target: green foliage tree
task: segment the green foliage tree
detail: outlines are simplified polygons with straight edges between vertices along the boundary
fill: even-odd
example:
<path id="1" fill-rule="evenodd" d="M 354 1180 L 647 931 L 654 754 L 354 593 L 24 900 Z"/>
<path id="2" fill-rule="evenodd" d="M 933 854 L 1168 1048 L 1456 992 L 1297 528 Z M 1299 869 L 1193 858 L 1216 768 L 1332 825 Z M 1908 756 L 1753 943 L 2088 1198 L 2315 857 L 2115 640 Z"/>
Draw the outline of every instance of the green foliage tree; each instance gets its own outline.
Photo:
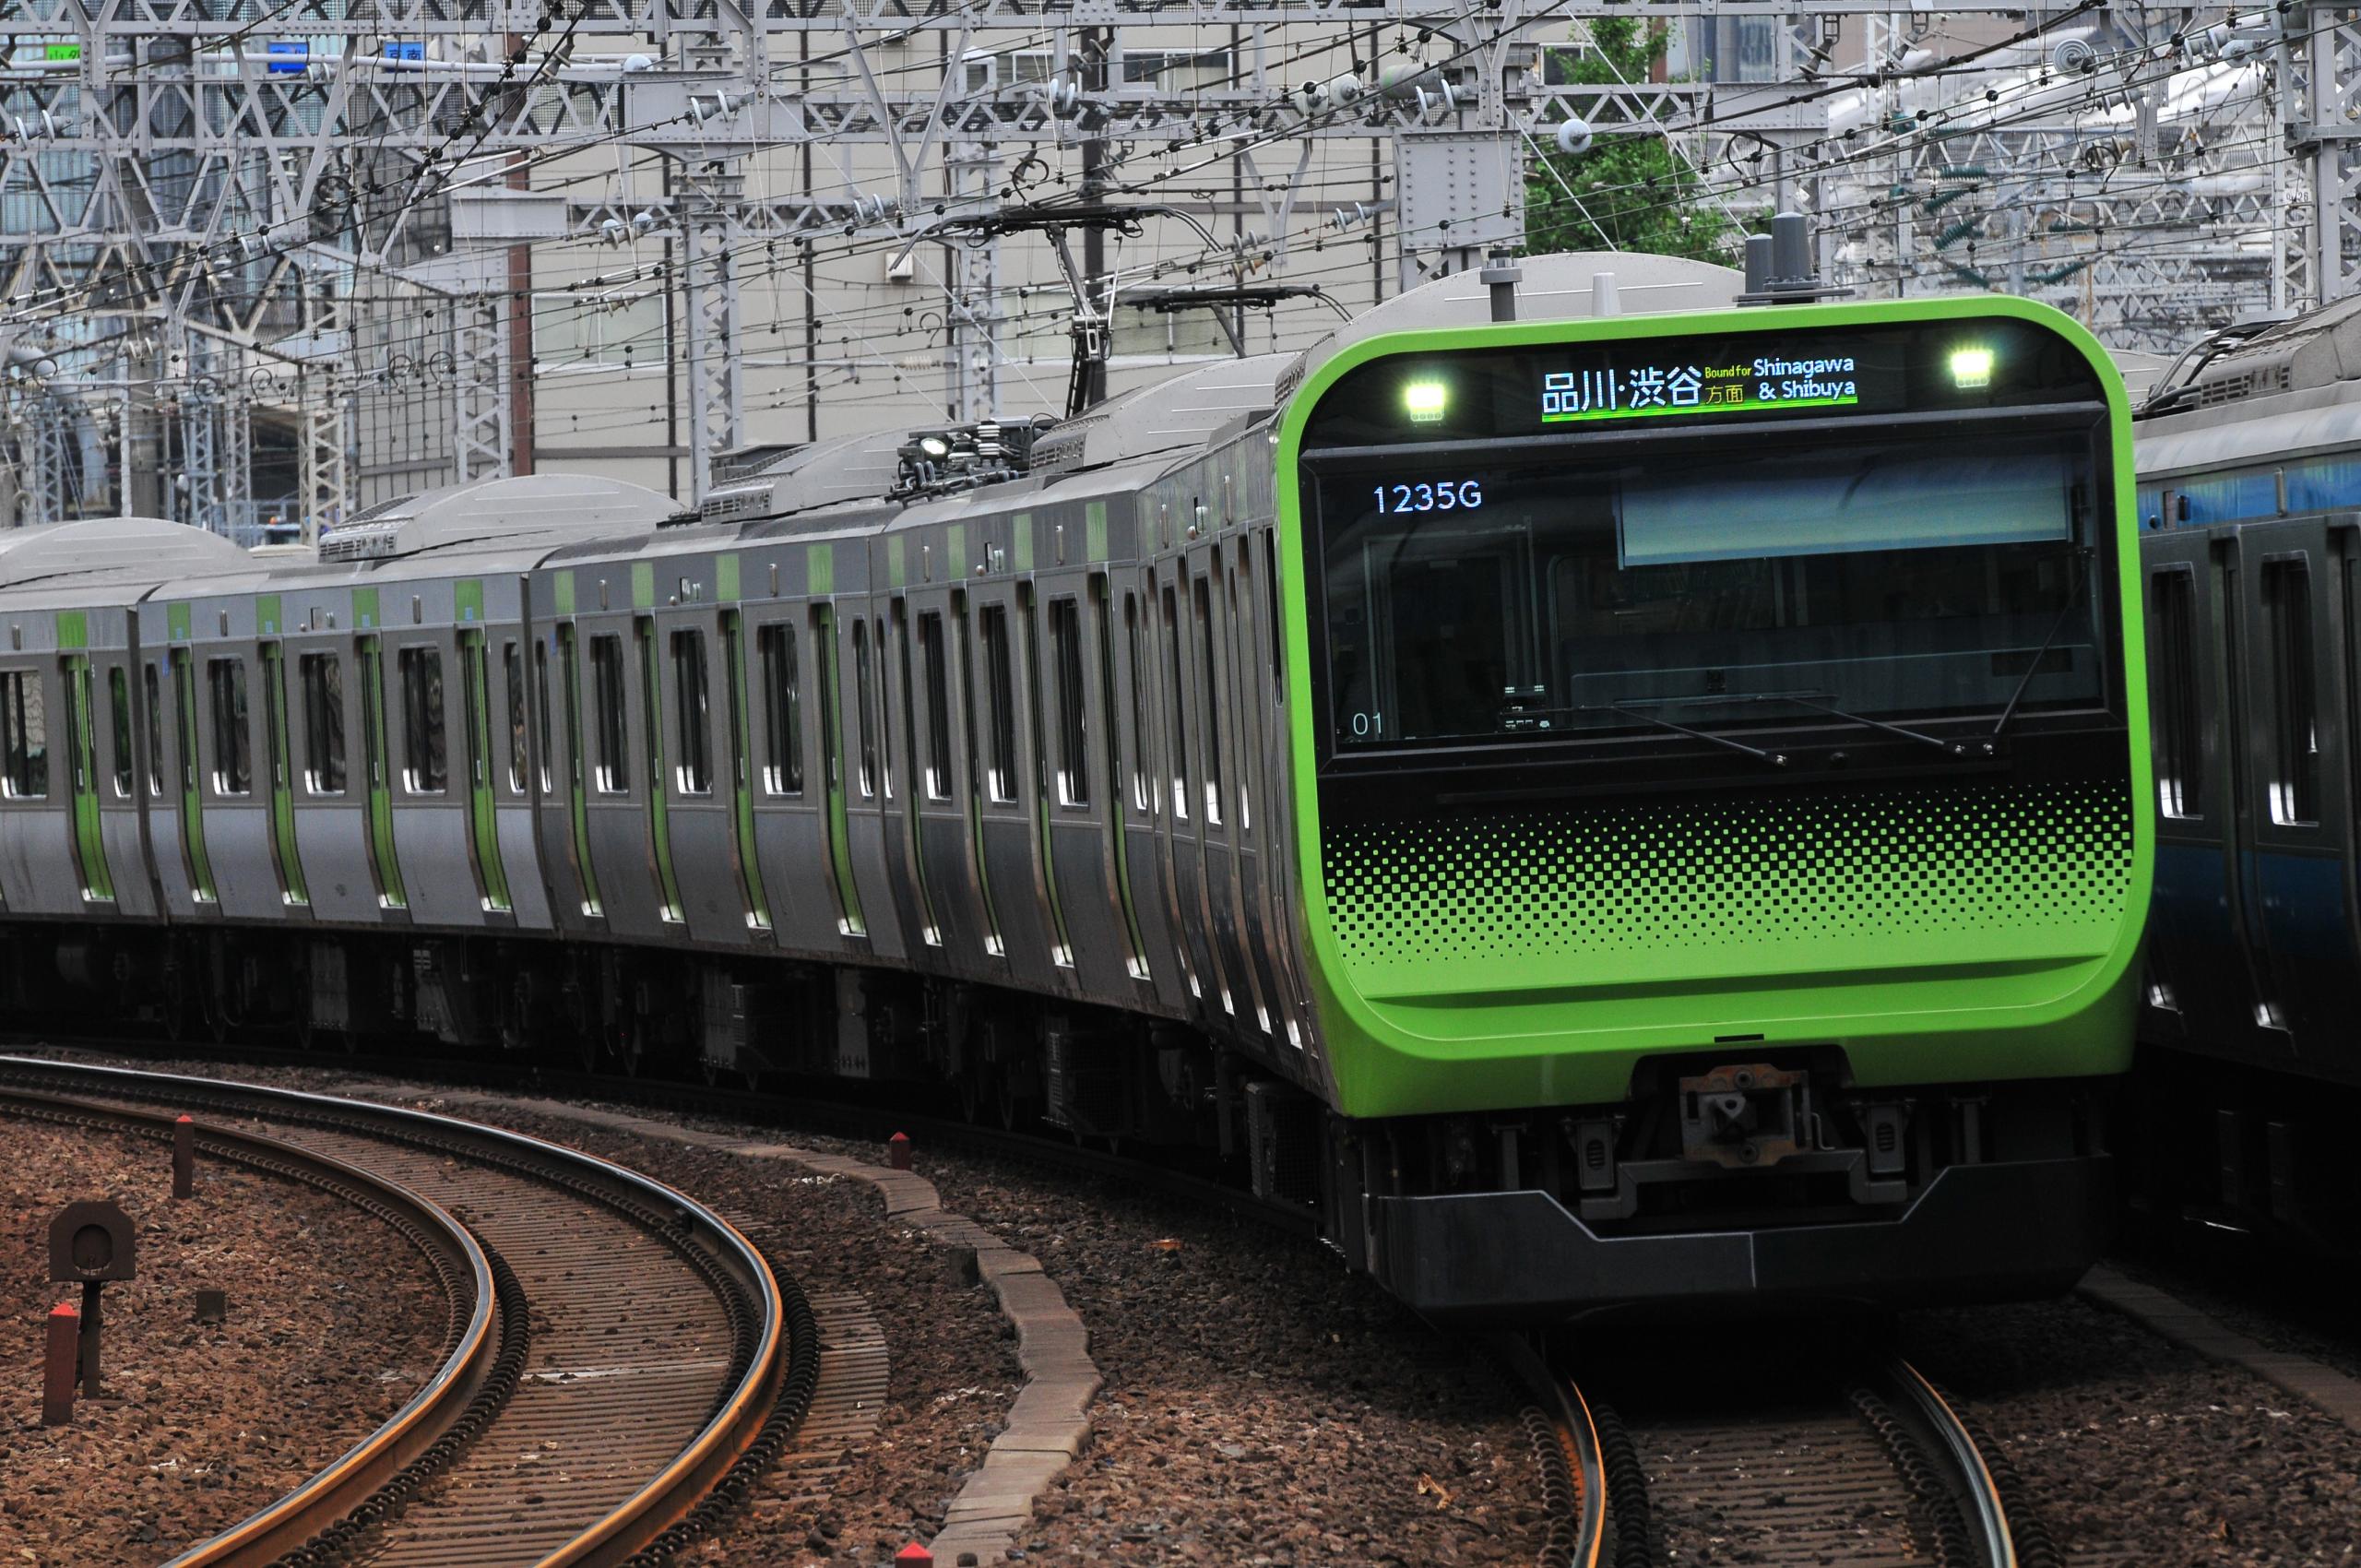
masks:
<path id="1" fill-rule="evenodd" d="M 1573 251 L 1620 250 L 1728 263 L 1740 240 L 1736 227 L 1718 206 L 1704 201 L 1703 180 L 1661 135 L 1601 128 L 1587 151 L 1567 155 L 1549 145 L 1527 162 L 1526 253 Z M 1548 61 L 1551 80 L 1576 86 L 1646 82 L 1665 50 L 1665 36 L 1638 18 L 1610 17 L 1591 20 L 1592 52 L 1553 51 Z"/>

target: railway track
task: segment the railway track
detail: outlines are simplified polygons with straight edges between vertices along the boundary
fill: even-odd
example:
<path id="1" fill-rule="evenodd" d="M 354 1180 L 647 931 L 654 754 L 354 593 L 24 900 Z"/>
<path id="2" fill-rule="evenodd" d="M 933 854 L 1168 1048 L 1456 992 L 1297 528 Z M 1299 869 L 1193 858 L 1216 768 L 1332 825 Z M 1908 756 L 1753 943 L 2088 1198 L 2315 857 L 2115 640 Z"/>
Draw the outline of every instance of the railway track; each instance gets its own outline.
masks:
<path id="1" fill-rule="evenodd" d="M 1536 1399 L 1527 1423 L 1536 1429 L 1554 1523 L 1539 1568 L 1652 1568 L 1670 1564 L 1742 1563 L 1774 1568 L 2056 1568 L 2062 1561 L 2039 1527 L 2011 1521 L 2000 1483 L 1964 1422 L 1938 1389 L 1908 1362 L 1894 1357 L 1842 1375 L 1807 1370 L 1767 1403 L 1688 1384 L 1667 1397 L 1663 1383 L 1635 1383 L 1628 1370 L 1602 1384 L 1584 1384 L 1554 1371 L 1519 1340 L 1498 1350 Z M 1631 1423 L 1597 1389 L 1632 1390 Z"/>
<path id="2" fill-rule="evenodd" d="M 296 1167 L 398 1214 L 444 1256 L 447 1292 L 467 1307 L 443 1370 L 419 1400 L 296 1494 L 175 1560 L 173 1567 L 346 1562 L 415 1568 L 661 1563 L 719 1516 L 792 1436 L 815 1388 L 818 1348 L 808 1307 L 739 1232 L 692 1199 L 610 1162 L 516 1134 L 386 1106 L 179 1075 L 0 1058 L 0 1098 L 45 1113 L 170 1126 L 151 1104 L 203 1117 L 206 1147 Z"/>

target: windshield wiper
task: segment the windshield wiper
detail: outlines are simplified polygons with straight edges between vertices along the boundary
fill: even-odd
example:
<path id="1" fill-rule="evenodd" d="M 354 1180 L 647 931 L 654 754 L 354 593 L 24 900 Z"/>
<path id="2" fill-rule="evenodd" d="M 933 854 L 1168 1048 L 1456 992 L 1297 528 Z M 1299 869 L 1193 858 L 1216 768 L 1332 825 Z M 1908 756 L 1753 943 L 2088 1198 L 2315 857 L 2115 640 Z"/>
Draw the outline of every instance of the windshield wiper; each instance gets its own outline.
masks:
<path id="1" fill-rule="evenodd" d="M 1786 703 L 1820 711 L 1835 718 L 1933 747 L 1955 757 L 1964 757 L 1969 754 L 1967 746 L 1916 730 L 1845 711 L 1831 705 L 1804 696 L 1784 694 L 1759 694 L 1750 700 Z"/>
<path id="2" fill-rule="evenodd" d="M 2074 571 L 2066 595 L 2047 632 L 1992 729 L 1990 736 L 1997 738 L 2006 727 L 2062 627 L 2067 615 L 2078 603 L 2091 551 L 2085 547 L 2074 551 Z"/>
<path id="3" fill-rule="evenodd" d="M 1753 746 L 1723 735 L 1681 725 L 1620 702 L 1584 707 L 1576 711 L 1608 711 L 1623 715 L 1679 734 L 1700 740 L 1754 757 L 1771 766 L 1784 768 L 1790 761 L 1786 754 Z"/>

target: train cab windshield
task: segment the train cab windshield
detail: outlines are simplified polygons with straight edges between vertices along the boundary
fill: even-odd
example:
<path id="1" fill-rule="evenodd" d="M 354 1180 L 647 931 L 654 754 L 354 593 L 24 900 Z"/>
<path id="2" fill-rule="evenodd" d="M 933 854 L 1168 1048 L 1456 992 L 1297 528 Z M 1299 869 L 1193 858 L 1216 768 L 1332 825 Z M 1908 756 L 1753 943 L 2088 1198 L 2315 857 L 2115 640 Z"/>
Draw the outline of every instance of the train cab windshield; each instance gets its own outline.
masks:
<path id="1" fill-rule="evenodd" d="M 1851 344 L 1809 362 L 1871 370 L 1887 374 L 1892 417 L 1863 417 L 1856 402 L 1747 422 L 1712 417 L 1449 440 L 1307 450 L 1307 548 L 1318 584 L 1313 608 L 1329 756 L 1524 743 L 1583 750 L 1590 742 L 1679 736 L 1743 752 L 1750 738 L 1809 727 L 1940 744 L 1921 727 L 1955 732 L 2108 707 L 2117 675 L 2106 656 L 2112 573 L 2103 450 L 2088 399 L 2035 398 L 2031 409 L 1981 405 L 1930 418 L 1907 407 L 1904 344 L 1888 344 L 1880 362 Z M 1513 393 L 1517 366 L 1476 389 L 1495 400 Z M 1659 357 L 1731 362 L 1729 350 Z"/>

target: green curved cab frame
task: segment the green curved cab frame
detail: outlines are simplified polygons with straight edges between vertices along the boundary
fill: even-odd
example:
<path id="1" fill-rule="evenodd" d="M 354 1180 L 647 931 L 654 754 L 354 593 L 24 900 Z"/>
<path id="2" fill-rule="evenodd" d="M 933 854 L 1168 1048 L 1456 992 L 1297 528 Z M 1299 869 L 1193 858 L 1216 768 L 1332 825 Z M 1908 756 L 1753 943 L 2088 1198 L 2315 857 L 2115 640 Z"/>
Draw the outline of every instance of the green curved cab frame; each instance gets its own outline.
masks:
<path id="1" fill-rule="evenodd" d="M 1365 1117 L 1620 1100 L 1644 1056 L 1714 1049 L 1717 1036 L 1744 1038 L 1740 1052 L 1832 1043 L 1845 1051 L 1855 1083 L 1865 1087 L 2118 1074 L 2130 1063 L 2139 945 L 2152 886 L 2154 820 L 2129 405 L 2118 372 L 2095 339 L 2070 318 L 2043 305 L 1999 295 L 1967 298 L 1762 308 L 1735 312 L 1525 322 L 1382 336 L 1351 344 L 1314 370 L 1290 401 L 1275 434 L 1277 526 L 1287 569 L 1283 598 L 1301 901 L 1313 991 L 1341 1111 Z M 2090 363 L 2109 406 L 2130 802 L 2104 802 L 2112 824 L 2130 823 L 2128 850 L 2118 826 L 2077 840 L 2078 806 L 2057 808 L 2058 833 L 2045 840 L 2011 827 L 2038 875 L 2075 874 L 2069 854 L 2079 840 L 2107 855 L 2104 894 L 2048 959 L 2029 958 L 2023 941 L 1960 942 L 1938 962 L 1886 967 L 1869 951 L 1857 968 L 1766 961 L 1751 974 L 1677 975 L 1644 948 L 1577 973 L 1502 952 L 1456 963 L 1447 984 L 1419 992 L 1387 986 L 1365 954 L 1348 955 L 1340 935 L 1321 818 L 1304 546 L 1301 446 L 1306 426 L 1324 393 L 1352 369 L 1388 356 L 1501 347 L 2003 318 L 2028 322 L 2056 334 Z"/>

